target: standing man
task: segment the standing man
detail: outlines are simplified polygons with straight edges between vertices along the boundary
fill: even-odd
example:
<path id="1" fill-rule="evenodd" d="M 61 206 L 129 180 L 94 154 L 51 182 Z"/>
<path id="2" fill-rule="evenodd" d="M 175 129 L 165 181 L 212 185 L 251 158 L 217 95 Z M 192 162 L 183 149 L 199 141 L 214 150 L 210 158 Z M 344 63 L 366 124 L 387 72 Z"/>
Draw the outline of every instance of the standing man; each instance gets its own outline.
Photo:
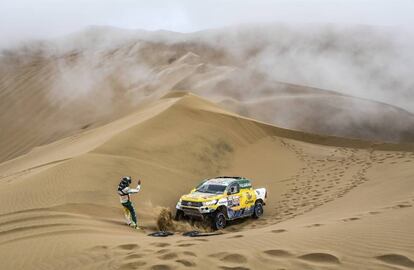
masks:
<path id="1" fill-rule="evenodd" d="M 128 225 L 136 229 L 140 229 L 139 228 L 137 224 L 137 219 L 135 210 L 133 204 L 130 199 L 130 194 L 137 193 L 140 191 L 141 185 L 141 180 L 138 180 L 138 184 L 136 188 L 137 189 L 130 188 L 129 186 L 132 182 L 132 180 L 130 176 L 125 176 L 121 178 L 121 181 L 118 186 L 118 193 L 120 197 L 120 201 L 123 207 L 124 207 L 125 216 Z"/>

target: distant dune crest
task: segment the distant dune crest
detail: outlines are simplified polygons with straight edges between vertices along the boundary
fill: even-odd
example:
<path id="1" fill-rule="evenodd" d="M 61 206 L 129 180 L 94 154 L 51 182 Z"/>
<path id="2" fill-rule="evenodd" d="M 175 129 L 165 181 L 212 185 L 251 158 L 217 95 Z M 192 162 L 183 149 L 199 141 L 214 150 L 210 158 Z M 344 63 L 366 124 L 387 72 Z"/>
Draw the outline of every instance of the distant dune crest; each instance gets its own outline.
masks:
<path id="1" fill-rule="evenodd" d="M 412 107 L 411 93 L 414 82 L 408 71 L 414 69 L 414 58 L 410 52 L 411 38 L 403 39 L 388 29 L 382 30 L 360 26 L 356 27 L 320 26 L 297 27 L 276 24 L 236 27 L 185 34 L 164 31 L 148 32 L 95 26 L 61 39 L 48 42 L 30 43 L 23 47 L 3 51 L 0 60 L 0 77 L 1 113 L 0 126 L 5 127 L 0 135 L 0 162 L 19 156 L 33 148 L 82 131 L 108 123 L 132 112 L 147 102 L 155 100 L 175 90 L 191 92 L 207 98 L 236 113 L 285 128 L 320 134 L 356 138 L 381 142 L 414 142 L 414 117 Z"/>

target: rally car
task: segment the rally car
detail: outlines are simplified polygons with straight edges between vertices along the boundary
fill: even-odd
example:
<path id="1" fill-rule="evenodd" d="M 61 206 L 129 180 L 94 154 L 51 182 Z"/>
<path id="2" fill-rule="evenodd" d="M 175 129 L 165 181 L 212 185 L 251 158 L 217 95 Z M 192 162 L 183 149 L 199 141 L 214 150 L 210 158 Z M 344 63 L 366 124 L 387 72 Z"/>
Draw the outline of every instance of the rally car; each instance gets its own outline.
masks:
<path id="1" fill-rule="evenodd" d="M 213 229 L 223 229 L 226 225 L 227 221 L 247 217 L 258 218 L 263 215 L 263 206 L 266 204 L 267 192 L 265 188 L 253 189 L 249 179 L 242 177 L 223 176 L 205 180 L 202 182 L 188 194 L 182 196 L 176 206 L 176 211 L 175 220 L 181 220 L 187 218 L 199 218 L 210 223 Z"/>

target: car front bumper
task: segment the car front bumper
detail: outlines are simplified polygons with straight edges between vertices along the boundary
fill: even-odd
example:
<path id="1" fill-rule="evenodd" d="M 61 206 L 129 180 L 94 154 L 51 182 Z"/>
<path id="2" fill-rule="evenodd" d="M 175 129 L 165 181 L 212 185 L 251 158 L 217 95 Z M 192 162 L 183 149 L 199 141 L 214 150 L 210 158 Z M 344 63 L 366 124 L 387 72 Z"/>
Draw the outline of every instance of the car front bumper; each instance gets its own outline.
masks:
<path id="1" fill-rule="evenodd" d="M 181 210 L 183 211 L 185 215 L 190 216 L 201 216 L 214 212 L 216 209 L 212 207 L 208 206 L 195 207 L 180 205 L 182 204 L 178 203 L 177 202 L 176 209 Z"/>

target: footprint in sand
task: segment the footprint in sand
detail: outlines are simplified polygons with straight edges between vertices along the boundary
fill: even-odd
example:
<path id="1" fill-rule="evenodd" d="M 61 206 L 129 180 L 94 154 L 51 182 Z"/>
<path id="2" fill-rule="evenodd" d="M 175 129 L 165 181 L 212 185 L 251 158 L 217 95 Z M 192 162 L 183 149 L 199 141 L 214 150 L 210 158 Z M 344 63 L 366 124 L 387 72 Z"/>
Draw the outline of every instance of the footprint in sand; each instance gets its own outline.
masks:
<path id="1" fill-rule="evenodd" d="M 171 253 L 167 253 L 163 255 L 158 257 L 159 259 L 164 260 L 169 260 L 174 259 L 178 257 L 176 253 L 172 252 Z"/>
<path id="2" fill-rule="evenodd" d="M 412 205 L 410 204 L 399 204 L 397 205 L 392 207 L 393 209 L 397 209 L 404 208 L 412 207 Z"/>
<path id="3" fill-rule="evenodd" d="M 139 245 L 135 244 L 122 244 L 124 245 L 120 245 L 115 248 L 128 251 L 132 250 L 140 248 L 139 247 Z"/>
<path id="4" fill-rule="evenodd" d="M 145 255 L 141 254 L 131 254 L 124 257 L 125 260 L 130 260 L 139 259 L 143 257 Z"/>
<path id="5" fill-rule="evenodd" d="M 185 243 L 177 245 L 179 247 L 187 247 L 195 245 L 196 244 L 190 243 Z"/>
<path id="6" fill-rule="evenodd" d="M 239 263 L 245 263 L 247 262 L 247 258 L 241 254 L 233 253 L 234 254 L 229 254 L 225 256 L 220 260 L 224 262 Z"/>
<path id="7" fill-rule="evenodd" d="M 190 251 L 184 251 L 183 254 L 189 256 L 197 257 L 198 256 L 194 253 Z"/>
<path id="8" fill-rule="evenodd" d="M 207 255 L 212 258 L 217 258 L 221 256 L 227 255 L 231 254 L 227 252 L 217 252 L 219 253 L 214 253 Z"/>
<path id="9" fill-rule="evenodd" d="M 357 217 L 351 217 L 353 218 L 347 218 L 341 220 L 344 222 L 346 222 L 359 220 L 361 219 Z"/>
<path id="10" fill-rule="evenodd" d="M 192 267 L 197 265 L 193 262 L 188 260 L 183 259 L 179 259 L 177 260 L 176 261 L 176 262 L 181 264 L 186 267 Z"/>
<path id="11" fill-rule="evenodd" d="M 311 262 L 318 263 L 337 264 L 341 263 L 340 262 L 340 261 L 336 256 L 326 253 L 310 253 L 298 257 L 299 259 Z"/>
<path id="12" fill-rule="evenodd" d="M 312 224 L 304 227 L 310 228 L 315 227 L 319 227 L 325 225 L 323 224 L 315 223 L 317 224 Z"/>
<path id="13" fill-rule="evenodd" d="M 162 254 L 166 253 L 170 251 L 170 249 L 161 249 L 156 252 L 158 254 Z"/>
<path id="14" fill-rule="evenodd" d="M 377 256 L 376 259 L 386 263 L 398 266 L 401 266 L 410 268 L 414 268 L 414 261 L 407 257 L 399 254 L 384 254 L 386 255 Z"/>
<path id="15" fill-rule="evenodd" d="M 125 263 L 121 265 L 119 269 L 122 270 L 136 269 L 140 269 L 142 266 L 146 265 L 146 262 L 142 261 L 134 261 L 136 262 Z"/>
<path id="16" fill-rule="evenodd" d="M 378 211 L 371 211 L 367 214 L 374 215 L 376 215 L 382 213 Z"/>
<path id="17" fill-rule="evenodd" d="M 168 270 L 173 269 L 170 266 L 161 264 L 157 264 L 159 265 L 154 265 L 149 268 L 152 270 Z"/>
<path id="18" fill-rule="evenodd" d="M 250 268 L 238 266 L 234 267 L 224 266 L 220 266 L 221 269 L 228 270 L 250 270 Z"/>
<path id="19" fill-rule="evenodd" d="M 149 244 L 156 247 L 166 247 L 171 245 L 169 243 L 159 242 L 154 242 Z"/>
<path id="20" fill-rule="evenodd" d="M 293 255 L 287 251 L 283 250 L 276 249 L 272 250 L 266 250 L 262 252 L 270 256 L 277 257 L 288 257 Z"/>

